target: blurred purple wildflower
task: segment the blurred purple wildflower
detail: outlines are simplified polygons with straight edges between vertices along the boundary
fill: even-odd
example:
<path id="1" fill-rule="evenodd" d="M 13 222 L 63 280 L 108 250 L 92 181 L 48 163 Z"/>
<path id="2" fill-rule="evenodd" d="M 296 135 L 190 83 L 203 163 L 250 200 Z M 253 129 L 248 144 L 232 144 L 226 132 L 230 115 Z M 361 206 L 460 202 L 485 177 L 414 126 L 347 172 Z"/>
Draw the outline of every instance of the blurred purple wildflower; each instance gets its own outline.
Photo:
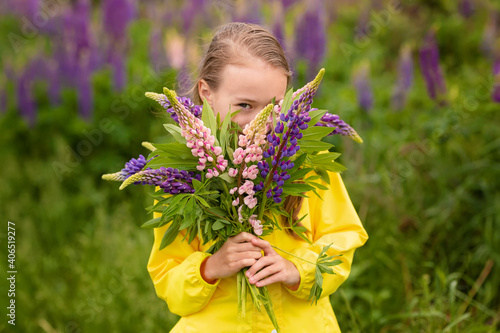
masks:
<path id="1" fill-rule="evenodd" d="M 499 103 L 500 103 L 500 57 L 497 57 L 497 58 L 494 63 L 493 68 L 494 83 L 493 90 L 492 98 L 494 102 Z"/>
<path id="2" fill-rule="evenodd" d="M 128 25 L 133 19 L 135 15 L 135 8 L 133 0 L 103 0 L 102 3 L 102 13 L 104 29 L 111 37 L 117 41 L 122 40 L 126 38 L 127 29 Z"/>
<path id="3" fill-rule="evenodd" d="M 91 79 L 91 73 L 89 69 L 88 62 L 88 58 L 81 60 L 77 70 L 76 88 L 78 93 L 78 101 L 79 113 L 82 118 L 86 120 L 90 120 L 92 115 L 93 105 L 93 89 Z"/>
<path id="4" fill-rule="evenodd" d="M 422 73 L 426 83 L 428 93 L 431 98 L 438 101 L 441 104 L 445 103 L 446 86 L 442 69 L 439 63 L 439 49 L 435 37 L 434 30 L 429 30 L 420 49 L 420 65 Z"/>
<path id="5" fill-rule="evenodd" d="M 295 33 L 294 56 L 294 61 L 298 61 L 300 58 L 306 60 L 308 64 L 308 77 L 311 78 L 317 71 L 325 55 L 326 47 L 326 29 L 325 24 L 323 2 L 316 2 L 316 5 L 306 11 L 299 19 L 296 25 Z"/>
<path id="6" fill-rule="evenodd" d="M 90 30 L 91 16 L 91 5 L 89 0 L 78 0 L 73 7 L 72 14 L 72 18 L 73 38 L 76 45 L 76 50 L 74 51 L 78 54 L 83 50 L 90 48 L 91 44 Z"/>
<path id="7" fill-rule="evenodd" d="M 272 32 L 284 50 L 286 51 L 285 39 L 284 32 L 284 11 L 282 3 L 276 1 L 273 5 L 273 19 Z"/>
<path id="8" fill-rule="evenodd" d="M 182 18 L 182 24 L 184 33 L 189 33 L 193 29 L 194 25 L 200 16 L 204 12 L 205 8 L 206 0 L 193 0 L 185 2 L 180 14 Z"/>
<path id="9" fill-rule="evenodd" d="M 401 110 L 405 106 L 407 94 L 412 84 L 413 80 L 413 67 L 414 67 L 411 47 L 408 45 L 406 45 L 401 48 L 398 63 L 398 76 L 397 81 L 393 89 L 392 97 L 391 101 L 392 107 L 396 110 Z"/>
<path id="10" fill-rule="evenodd" d="M 461 15 L 466 18 L 468 18 L 474 14 L 475 10 L 475 4 L 473 0 L 461 0 L 459 4 L 458 5 L 458 10 Z"/>
<path id="11" fill-rule="evenodd" d="M 373 94 L 369 76 L 370 67 L 368 62 L 364 62 L 357 68 L 354 74 L 353 83 L 356 89 L 357 93 L 357 98 L 359 107 L 365 111 L 370 111 L 373 105 Z"/>
<path id="12" fill-rule="evenodd" d="M 111 66 L 113 70 L 113 79 L 114 87 L 116 91 L 121 91 L 125 88 L 126 82 L 126 77 L 125 56 L 124 52 L 120 52 L 119 50 L 111 50 Z"/>
<path id="13" fill-rule="evenodd" d="M 31 128 L 35 123 L 36 114 L 35 105 L 32 94 L 32 79 L 31 75 L 29 71 L 25 71 L 18 80 L 16 90 L 18 107 L 22 116 L 25 118 Z"/>

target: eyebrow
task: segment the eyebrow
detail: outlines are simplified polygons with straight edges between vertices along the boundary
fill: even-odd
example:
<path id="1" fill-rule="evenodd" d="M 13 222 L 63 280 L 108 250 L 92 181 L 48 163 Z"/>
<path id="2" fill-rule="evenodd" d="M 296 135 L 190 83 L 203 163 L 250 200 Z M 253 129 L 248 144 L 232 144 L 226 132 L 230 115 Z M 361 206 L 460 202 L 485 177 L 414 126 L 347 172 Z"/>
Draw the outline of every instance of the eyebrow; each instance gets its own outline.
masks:
<path id="1" fill-rule="evenodd" d="M 254 103 L 258 103 L 258 101 L 248 98 L 242 97 L 236 97 L 237 100 L 240 100 L 245 102 Z M 276 98 L 275 100 L 275 104 L 279 102 L 279 101 L 284 98 Z M 270 100 L 269 103 L 271 102 Z"/>

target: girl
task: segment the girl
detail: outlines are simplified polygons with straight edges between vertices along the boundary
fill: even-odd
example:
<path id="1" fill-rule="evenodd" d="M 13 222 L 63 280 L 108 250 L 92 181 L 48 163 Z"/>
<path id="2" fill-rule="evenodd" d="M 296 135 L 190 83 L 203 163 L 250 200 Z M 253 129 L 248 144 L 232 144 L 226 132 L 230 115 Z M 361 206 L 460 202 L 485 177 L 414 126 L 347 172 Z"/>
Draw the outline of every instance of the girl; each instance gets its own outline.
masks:
<path id="1" fill-rule="evenodd" d="M 318 192 L 322 199 L 312 193 L 308 198 L 292 197 L 284 201 L 285 210 L 294 212 L 293 221 L 307 214 L 301 223 L 308 231 L 312 246 L 286 230 L 277 230 L 263 239 L 248 233 L 241 233 L 231 238 L 212 256 L 205 252 L 211 244 L 202 245 L 197 238 L 192 243 L 182 242 L 182 234 L 169 246 L 159 252 L 161 240 L 168 226 L 154 229 L 155 240 L 148 264 L 148 269 L 158 296 L 166 301 L 171 312 L 182 317 L 171 332 L 273 332 L 273 326 L 265 311 L 260 312 L 254 308 L 251 299 L 247 300 L 246 316 L 240 319 L 237 314 L 237 298 L 236 273 L 244 267 L 249 267 L 247 273 L 250 283 L 260 286 L 268 286 L 278 323 L 283 332 L 341 332 L 328 298 L 348 277 L 355 249 L 363 245 L 368 237 L 351 203 L 339 174 L 330 172 L 330 184 L 322 183 L 329 188 Z M 200 104 L 204 98 L 222 118 L 231 110 L 243 109 L 232 119 L 243 128 L 264 107 L 274 98 L 278 101 L 283 99 L 292 75 L 282 48 L 278 42 L 268 31 L 257 25 L 230 22 L 217 30 L 202 62 L 197 83 L 193 90 L 194 102 Z M 332 267 L 336 275 L 324 274 L 323 294 L 315 307 L 308 300 L 315 276 L 315 266 L 292 256 L 275 252 L 271 244 L 304 259 L 314 262 L 322 248 L 332 242 L 329 255 L 342 254 L 342 264 Z M 283 218 L 281 222 L 285 226 L 295 222 Z"/>

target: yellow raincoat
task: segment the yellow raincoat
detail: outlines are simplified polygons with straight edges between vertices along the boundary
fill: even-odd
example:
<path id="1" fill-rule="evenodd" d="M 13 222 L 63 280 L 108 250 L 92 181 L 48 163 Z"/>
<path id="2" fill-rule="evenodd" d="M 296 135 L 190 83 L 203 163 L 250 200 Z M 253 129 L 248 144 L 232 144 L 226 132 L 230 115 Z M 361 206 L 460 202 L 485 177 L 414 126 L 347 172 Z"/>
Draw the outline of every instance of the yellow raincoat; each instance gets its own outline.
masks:
<path id="1" fill-rule="evenodd" d="M 329 190 L 318 190 L 322 200 L 312 193 L 303 202 L 299 217 L 308 214 L 301 223 L 310 231 L 312 246 L 302 240 L 294 239 L 283 231 L 275 231 L 264 239 L 276 246 L 295 255 L 314 262 L 322 248 L 333 242 L 328 254 L 342 254 L 342 264 L 332 267 L 336 275 L 324 274 L 323 292 L 316 306 L 307 301 L 314 281 L 315 266 L 309 263 L 277 251 L 281 255 L 295 264 L 300 273 L 301 281 L 297 291 L 292 291 L 279 282 L 268 286 L 277 320 L 282 332 L 341 332 L 328 297 L 348 278 L 355 249 L 363 245 L 368 237 L 349 198 L 339 173 L 330 173 L 330 185 L 323 183 Z M 248 295 L 245 318 L 239 318 L 237 312 L 237 296 L 236 275 L 219 280 L 214 284 L 210 284 L 203 280 L 200 273 L 200 265 L 210 254 L 205 253 L 211 244 L 202 245 L 197 238 L 189 244 L 180 236 L 171 244 L 159 252 L 159 246 L 168 225 L 154 229 L 154 243 L 147 267 L 158 296 L 167 302 L 170 311 L 182 317 L 171 332 L 259 332 L 272 333 L 273 327 L 264 308 L 261 313 L 254 307 L 251 299 Z"/>

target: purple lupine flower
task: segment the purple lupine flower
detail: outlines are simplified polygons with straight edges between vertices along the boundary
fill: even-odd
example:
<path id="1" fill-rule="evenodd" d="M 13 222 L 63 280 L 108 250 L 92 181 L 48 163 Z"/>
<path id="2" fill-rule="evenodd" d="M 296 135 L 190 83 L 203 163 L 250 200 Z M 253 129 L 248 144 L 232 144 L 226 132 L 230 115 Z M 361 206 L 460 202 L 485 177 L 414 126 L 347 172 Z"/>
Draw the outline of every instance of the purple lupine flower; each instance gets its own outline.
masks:
<path id="1" fill-rule="evenodd" d="M 61 100 L 61 83 L 58 69 L 56 64 L 53 60 L 49 65 L 48 72 L 49 72 L 48 77 L 49 86 L 48 91 L 49 99 L 52 106 L 59 105 Z"/>
<path id="2" fill-rule="evenodd" d="M 18 107 L 22 116 L 27 120 L 29 126 L 32 127 L 35 123 L 36 113 L 36 109 L 35 103 L 33 99 L 32 92 L 32 78 L 29 71 L 25 71 L 18 80 L 16 90 Z"/>
<path id="3" fill-rule="evenodd" d="M 173 194 L 186 193 L 194 193 L 195 191 L 192 184 L 193 179 L 200 181 L 201 179 L 201 175 L 183 170 L 174 169 L 170 167 L 161 167 L 158 169 L 151 169 L 137 172 L 125 180 L 120 187 L 120 190 L 131 184 L 137 184 L 158 186 L 163 189 L 165 193 Z"/>
<path id="4" fill-rule="evenodd" d="M 183 31 L 188 34 L 192 29 L 196 20 L 199 18 L 199 14 L 203 13 L 205 11 L 205 7 L 206 1 L 204 0 L 193 0 L 185 2 L 180 14 L 182 18 Z"/>
<path id="5" fill-rule="evenodd" d="M 88 67 L 88 62 L 83 59 L 81 60 L 77 70 L 76 88 L 78 93 L 78 100 L 79 114 L 83 119 L 90 120 L 92 114 L 93 106 L 93 92 L 91 78 L 91 73 Z"/>
<path id="6" fill-rule="evenodd" d="M 3 85 L 0 90 L 0 113 L 2 113 L 6 112 L 7 108 L 7 93 L 5 85 Z"/>
<path id="7" fill-rule="evenodd" d="M 137 159 L 133 158 L 130 161 L 126 162 L 124 167 L 121 171 L 111 174 L 103 175 L 103 179 L 108 180 L 121 181 L 125 180 L 131 176 L 143 170 L 146 164 L 157 156 L 157 155 L 147 160 L 141 153 Z M 151 170 L 149 167 L 144 170 Z M 134 184 L 141 184 L 139 181 Z"/>
<path id="8" fill-rule="evenodd" d="M 326 31 L 324 14 L 323 3 L 319 1 L 314 8 L 308 10 L 300 17 L 295 30 L 294 61 L 301 59 L 307 60 L 308 66 L 308 76 L 312 77 L 319 67 L 324 58 L 326 47 Z"/>
<path id="9" fill-rule="evenodd" d="M 413 80 L 413 61 L 411 49 L 410 45 L 406 45 L 400 49 L 400 55 L 398 63 L 398 78 L 393 90 L 391 102 L 392 106 L 395 110 L 401 110 L 406 103 L 406 97 L 409 90 L 412 84 Z"/>
<path id="10" fill-rule="evenodd" d="M 178 116 L 175 111 L 167 97 L 163 94 L 153 94 L 151 98 L 152 98 L 161 105 L 172 118 L 175 122 L 179 123 Z M 201 118 L 202 112 L 202 106 L 196 105 L 187 97 L 176 97 L 179 102 L 187 109 L 197 118 Z"/>
<path id="11" fill-rule="evenodd" d="M 285 10 L 289 8 L 291 6 L 297 1 L 295 0 L 281 0 L 281 3 L 283 7 Z"/>
<path id="12" fill-rule="evenodd" d="M 344 136 L 348 136 L 357 142 L 362 143 L 363 141 L 356 131 L 349 125 L 342 120 L 338 115 L 326 112 L 322 117 L 318 123 L 317 122 L 315 126 L 331 127 L 335 129 L 331 132 L 328 136 L 339 134 Z M 310 111 L 318 110 L 315 108 Z"/>
<path id="13" fill-rule="evenodd" d="M 125 56 L 124 52 L 118 50 L 111 50 L 111 66 L 113 70 L 113 79 L 114 87 L 116 91 L 122 91 L 125 87 L 126 83 L 126 79 Z"/>
<path id="14" fill-rule="evenodd" d="M 459 4 L 458 5 L 458 10 L 461 15 L 466 18 L 468 18 L 474 14 L 475 10 L 475 4 L 473 0 L 461 0 Z"/>
<path id="15" fill-rule="evenodd" d="M 494 63 L 493 68 L 494 82 L 492 98 L 494 102 L 499 103 L 500 103 L 500 57 L 497 57 L 496 61 Z"/>
<path id="16" fill-rule="evenodd" d="M 249 23 L 260 24 L 261 20 L 261 6 L 259 1 L 243 1 L 237 3 L 233 11 L 233 15 L 232 20 L 234 22 L 240 22 Z"/>
<path id="17" fill-rule="evenodd" d="M 78 54 L 82 51 L 90 48 L 91 42 L 90 32 L 91 10 L 91 5 L 89 0 L 78 0 L 73 7 L 72 14 L 73 37 L 76 48 L 75 52 Z"/>
<path id="18" fill-rule="evenodd" d="M 300 148 L 298 141 L 304 136 L 300 131 L 308 128 L 308 122 L 312 119 L 309 115 L 313 98 L 316 92 L 324 74 L 324 68 L 318 74 L 315 79 L 306 85 L 302 93 L 298 99 L 294 100 L 289 110 L 285 113 L 280 113 L 280 118 L 275 127 L 274 133 L 268 135 L 269 148 L 263 152 L 263 157 L 271 160 L 271 166 L 267 160 L 262 160 L 257 164 L 262 177 L 267 179 L 264 185 L 259 184 L 254 187 L 258 190 L 265 191 L 267 198 L 272 198 L 275 203 L 281 203 L 281 195 L 283 191 L 281 187 L 285 184 L 283 183 L 291 177 L 286 170 L 293 169 L 294 163 L 288 158 L 295 155 Z M 277 134 L 281 134 L 281 139 Z"/>
<path id="19" fill-rule="evenodd" d="M 129 23 L 133 20 L 135 13 L 135 9 L 132 0 L 104 0 L 102 4 L 103 21 L 104 29 L 113 39 L 117 41 L 124 40 L 126 37 L 126 30 Z"/>
<path id="20" fill-rule="evenodd" d="M 283 6 L 281 2 L 276 2 L 274 3 L 273 12 L 273 19 L 272 32 L 284 50 L 286 50 L 284 31 L 284 11 Z"/>
<path id="21" fill-rule="evenodd" d="M 357 68 L 354 74 L 353 83 L 356 89 L 357 93 L 357 98 L 359 107 L 365 111 L 370 111 L 373 105 L 373 94 L 369 76 L 370 67 L 368 62 L 364 62 Z"/>
<path id="22" fill-rule="evenodd" d="M 160 71 L 164 66 L 164 59 L 166 59 L 166 54 L 165 56 L 164 50 L 162 46 L 162 32 L 159 26 L 155 26 L 150 36 L 149 43 L 149 51 L 150 49 L 149 55 L 152 66 L 155 71 Z"/>
<path id="23" fill-rule="evenodd" d="M 439 49 L 435 38 L 435 34 L 433 30 L 428 32 L 420 49 L 420 63 L 422 74 L 425 80 L 429 96 L 433 99 L 438 101 L 441 105 L 443 103 L 446 93 L 446 86 L 442 69 L 439 63 Z"/>

